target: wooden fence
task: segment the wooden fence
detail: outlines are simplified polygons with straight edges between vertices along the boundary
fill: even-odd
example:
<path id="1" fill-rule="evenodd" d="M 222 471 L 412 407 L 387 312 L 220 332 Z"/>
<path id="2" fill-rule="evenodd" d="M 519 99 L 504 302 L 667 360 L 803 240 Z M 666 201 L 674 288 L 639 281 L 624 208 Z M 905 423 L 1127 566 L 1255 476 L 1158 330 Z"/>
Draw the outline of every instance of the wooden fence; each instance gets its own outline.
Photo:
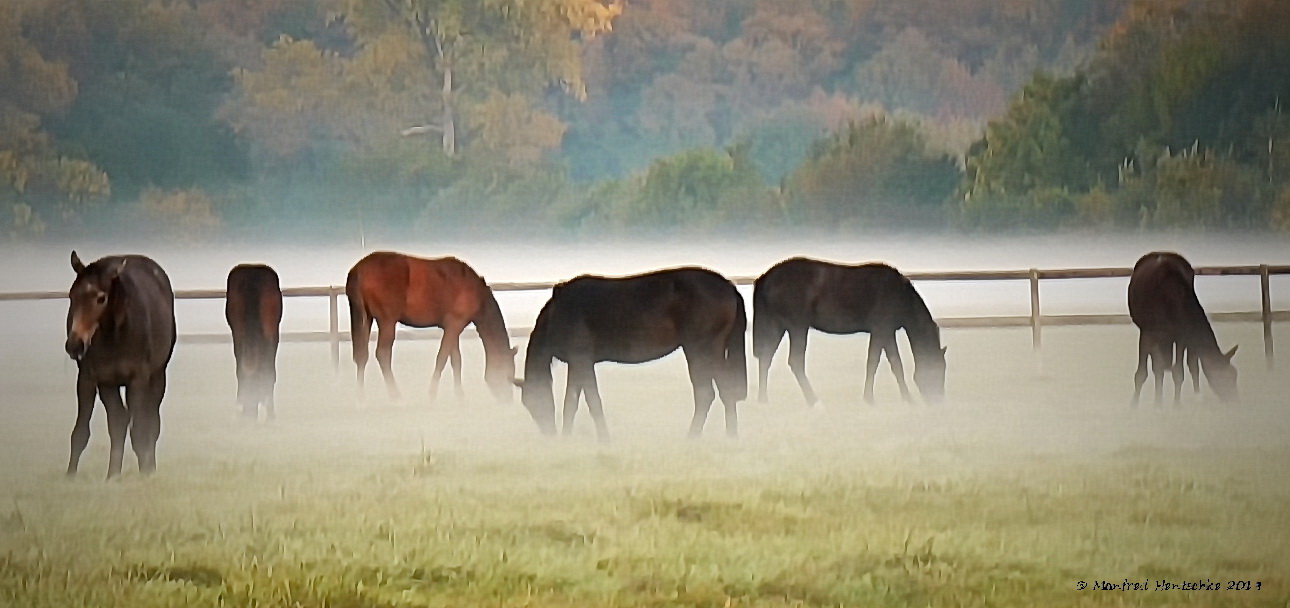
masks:
<path id="1" fill-rule="evenodd" d="M 949 328 L 965 328 L 1031 327 L 1033 348 L 1041 347 L 1043 326 L 1125 324 L 1130 322 L 1128 314 L 1077 314 L 1045 315 L 1040 310 L 1040 285 L 1043 280 L 1091 279 L 1126 277 L 1131 276 L 1132 268 L 1032 269 L 1026 270 L 912 272 L 905 275 L 915 281 L 1029 281 L 1030 311 L 1029 316 L 986 316 L 937 318 L 939 326 Z M 1216 321 L 1262 322 L 1265 358 L 1272 365 L 1274 353 L 1272 322 L 1290 320 L 1290 310 L 1272 311 L 1270 292 L 1270 275 L 1290 275 L 1290 265 L 1265 265 L 1198 267 L 1195 274 L 1202 276 L 1258 276 L 1261 289 L 1261 305 L 1259 311 L 1210 313 L 1210 318 Z M 339 298 L 345 294 L 343 286 L 297 287 L 283 289 L 283 297 L 326 297 L 329 301 L 329 327 L 327 331 L 283 332 L 283 341 L 326 341 L 330 343 L 333 365 L 339 366 L 341 342 L 350 340 L 349 332 L 340 330 Z M 0 302 L 11 301 L 65 299 L 67 292 L 0 292 Z M 536 291 L 552 289 L 554 282 L 508 282 L 489 285 L 496 292 Z M 224 299 L 224 289 L 177 290 L 177 299 Z M 226 342 L 232 339 L 228 334 L 183 334 L 179 340 L 186 343 Z M 438 337 L 435 332 L 400 330 L 399 336 L 404 339 L 420 339 Z M 532 328 L 510 328 L 512 337 L 526 338 Z M 731 277 L 735 285 L 751 285 L 756 277 Z"/>

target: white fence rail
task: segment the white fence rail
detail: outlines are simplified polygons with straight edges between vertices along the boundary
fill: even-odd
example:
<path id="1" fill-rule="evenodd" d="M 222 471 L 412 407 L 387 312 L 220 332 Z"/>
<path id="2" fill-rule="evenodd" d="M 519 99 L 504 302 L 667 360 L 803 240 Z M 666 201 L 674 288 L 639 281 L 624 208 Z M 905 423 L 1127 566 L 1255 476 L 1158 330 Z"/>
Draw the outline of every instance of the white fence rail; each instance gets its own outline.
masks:
<path id="1" fill-rule="evenodd" d="M 1030 315 L 977 316 L 937 318 L 939 326 L 951 328 L 1031 327 L 1032 343 L 1037 350 L 1041 345 L 1043 326 L 1125 324 L 1130 322 L 1128 314 L 1077 314 L 1045 315 L 1040 309 L 1040 281 L 1053 280 L 1113 278 L 1131 276 L 1132 268 L 1031 269 L 1025 270 L 911 272 L 905 274 L 913 281 L 1029 281 Z M 1265 265 L 1199 267 L 1195 269 L 1198 276 L 1257 276 L 1260 281 L 1260 310 L 1210 313 L 1211 320 L 1219 321 L 1262 322 L 1265 358 L 1271 365 L 1274 354 L 1272 323 L 1290 320 L 1290 310 L 1273 311 L 1271 304 L 1270 275 L 1290 275 L 1290 265 Z M 327 331 L 284 332 L 280 337 L 285 341 L 329 341 L 334 366 L 339 366 L 341 342 L 350 340 L 350 332 L 340 329 L 339 298 L 345 294 L 343 286 L 283 288 L 283 297 L 329 298 L 329 327 Z M 18 292 L 0 293 L 0 302 L 65 299 L 68 293 L 61 291 L 45 292 Z M 496 292 L 516 292 L 550 290 L 556 283 L 544 282 L 508 282 L 489 285 Z M 223 299 L 226 293 L 223 289 L 176 290 L 176 299 Z M 227 333 L 181 334 L 180 341 L 188 343 L 225 342 L 232 339 Z M 422 332 L 399 332 L 402 339 L 422 339 L 435 336 Z M 735 285 L 751 285 L 756 277 L 731 277 Z M 511 328 L 512 337 L 527 337 L 532 328 Z"/>

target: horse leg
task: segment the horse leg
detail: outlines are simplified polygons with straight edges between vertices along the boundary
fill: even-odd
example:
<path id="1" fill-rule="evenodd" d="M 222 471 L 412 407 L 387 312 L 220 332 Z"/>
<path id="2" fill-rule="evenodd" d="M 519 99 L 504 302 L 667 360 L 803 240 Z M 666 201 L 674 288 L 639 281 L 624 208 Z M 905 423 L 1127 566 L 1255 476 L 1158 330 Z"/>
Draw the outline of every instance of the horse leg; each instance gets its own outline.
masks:
<path id="1" fill-rule="evenodd" d="M 275 409 L 276 365 L 276 355 L 278 340 L 276 335 L 272 337 L 272 341 L 266 348 L 264 363 L 264 372 L 262 378 L 262 396 L 261 401 L 265 409 L 266 420 L 273 420 L 276 416 Z"/>
<path id="2" fill-rule="evenodd" d="M 161 428 L 160 409 L 166 389 L 167 384 L 166 369 L 158 371 L 151 381 L 148 394 L 147 408 L 145 413 L 149 422 L 149 434 L 147 438 L 147 461 L 148 467 L 145 473 L 154 473 L 156 468 L 156 446 L 159 439 Z"/>
<path id="3" fill-rule="evenodd" d="M 886 354 L 891 370 L 896 379 L 903 399 L 907 402 L 912 402 L 913 400 L 907 385 L 903 366 L 903 362 L 899 353 L 899 347 L 894 332 L 888 338 L 884 338 L 883 350 Z"/>
<path id="4" fill-rule="evenodd" d="M 800 386 L 808 406 L 813 406 L 819 401 L 806 375 L 805 368 L 805 355 L 809 328 L 803 328 L 799 330 L 789 330 L 789 365 Z"/>
<path id="5" fill-rule="evenodd" d="M 460 344 L 460 334 L 464 329 L 464 325 L 456 330 L 456 334 L 452 342 L 453 347 L 449 355 L 449 360 L 452 368 L 454 379 L 454 391 L 458 402 L 464 401 L 465 397 L 462 380 L 461 365 L 462 362 Z"/>
<path id="6" fill-rule="evenodd" d="M 130 413 L 131 423 L 129 430 L 131 446 L 137 457 L 140 472 L 146 475 L 155 472 L 155 446 L 159 436 L 160 426 L 159 409 L 166 382 L 164 370 L 150 378 L 134 381 L 127 385 L 125 398 Z M 250 377 L 249 382 L 255 382 L 255 377 Z"/>
<path id="7" fill-rule="evenodd" d="M 598 440 L 602 443 L 607 443 L 609 439 L 609 434 L 603 412 L 602 402 L 594 369 L 594 363 L 588 362 L 584 365 L 579 365 L 579 375 L 581 389 L 585 397 L 588 409 L 595 423 Z"/>
<path id="8" fill-rule="evenodd" d="M 374 319 L 367 316 L 364 320 L 352 326 L 353 332 L 352 338 L 353 357 L 356 367 L 356 376 L 360 401 L 364 396 L 364 387 L 365 369 L 369 359 L 369 346 L 371 330 L 371 325 Z"/>
<path id="9" fill-rule="evenodd" d="M 765 404 L 768 400 L 767 389 L 768 374 L 775 352 L 771 352 L 762 357 L 758 357 L 758 401 Z"/>
<path id="10" fill-rule="evenodd" d="M 767 390 L 768 378 L 768 373 L 783 336 L 784 330 L 780 330 L 767 351 L 760 353 L 754 353 L 758 360 L 758 401 L 765 404 L 768 400 Z"/>
<path id="11" fill-rule="evenodd" d="M 582 364 L 570 364 L 566 368 L 566 387 L 564 396 L 562 418 L 562 435 L 571 436 L 580 396 L 583 392 L 585 375 L 581 370 Z"/>
<path id="12" fill-rule="evenodd" d="M 1135 390 L 1131 405 L 1135 407 L 1139 404 L 1141 391 L 1148 375 L 1148 370 L 1147 366 L 1149 351 L 1149 341 L 1145 333 L 1140 333 L 1138 344 L 1138 363 L 1134 377 L 1135 383 Z"/>
<path id="13" fill-rule="evenodd" d="M 442 373 L 449 359 L 450 343 L 447 329 L 445 329 L 436 356 L 429 387 L 429 397 L 432 402 L 436 400 L 439 385 Z"/>
<path id="14" fill-rule="evenodd" d="M 876 372 L 880 362 L 883 349 L 883 344 L 881 339 L 877 336 L 871 333 L 869 337 L 869 342 L 867 350 L 866 369 L 865 384 L 863 394 L 863 398 L 866 402 L 871 404 L 875 401 L 874 396 L 873 385 L 875 380 Z"/>
<path id="15" fill-rule="evenodd" d="M 716 395 L 714 386 L 715 374 L 718 369 L 717 359 L 696 351 L 699 349 L 685 349 L 685 355 L 694 397 L 694 413 L 688 434 L 689 438 L 694 439 L 700 437 L 709 412 Z M 730 418 L 727 418 L 727 433 L 733 435 Z"/>
<path id="16" fill-rule="evenodd" d="M 1191 374 L 1194 393 L 1200 393 L 1200 364 L 1198 355 L 1194 349 L 1188 349 L 1186 352 L 1186 362 Z"/>
<path id="17" fill-rule="evenodd" d="M 1153 344 L 1151 356 L 1152 362 L 1152 371 L 1154 375 L 1155 397 L 1155 403 L 1160 406 L 1163 402 L 1163 388 L 1164 374 L 1165 370 L 1170 368 L 1172 361 L 1172 353 L 1165 344 L 1157 342 Z"/>
<path id="18" fill-rule="evenodd" d="M 74 476 L 77 472 L 80 458 L 88 443 L 90 435 L 90 422 L 97 393 L 97 388 L 90 375 L 79 370 L 76 384 L 77 404 L 77 415 L 70 439 L 70 453 L 67 471 L 67 476 Z"/>
<path id="19" fill-rule="evenodd" d="M 1186 349 L 1181 342 L 1174 344 L 1174 356 L 1171 368 L 1175 390 L 1174 395 L 1174 402 L 1176 406 L 1180 405 L 1182 387 L 1184 380 L 1185 370 L 1184 361 Z"/>
<path id="20" fill-rule="evenodd" d="M 392 320 L 388 322 L 377 320 L 378 333 L 376 353 L 377 360 L 385 380 L 390 398 L 394 400 L 402 399 L 394 377 L 391 363 L 393 343 L 394 343 L 397 325 L 396 321 Z"/>
<path id="21" fill-rule="evenodd" d="M 109 463 L 107 475 L 108 479 L 118 476 L 121 472 L 124 448 L 127 430 L 131 423 L 131 414 L 122 401 L 119 386 L 99 385 L 99 395 L 105 406 L 110 440 L 110 448 Z"/>

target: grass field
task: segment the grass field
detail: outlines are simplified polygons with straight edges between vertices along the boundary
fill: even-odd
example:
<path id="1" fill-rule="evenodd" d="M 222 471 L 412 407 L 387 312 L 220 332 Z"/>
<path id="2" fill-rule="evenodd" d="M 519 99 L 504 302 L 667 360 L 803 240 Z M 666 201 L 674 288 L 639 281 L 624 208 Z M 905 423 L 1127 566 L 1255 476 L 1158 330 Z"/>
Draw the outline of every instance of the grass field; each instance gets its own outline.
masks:
<path id="1" fill-rule="evenodd" d="M 273 423 L 242 423 L 232 405 L 232 356 L 228 345 L 182 346 L 172 365 L 155 477 L 140 478 L 130 453 L 122 480 L 104 483 L 108 443 L 100 407 L 78 479 L 62 477 L 72 419 L 74 366 L 52 345 L 31 355 L 4 348 L 0 378 L 0 606 L 284 606 L 352 608 L 398 606 L 1285 606 L 1290 603 L 1290 354 L 1272 371 L 1263 362 L 1258 325 L 1218 325 L 1221 344 L 1240 343 L 1242 404 L 1228 407 L 1187 392 L 1181 406 L 1128 408 L 1137 335 L 1130 326 L 1046 329 L 1042 353 L 1031 352 L 1029 330 L 946 330 L 949 353 L 948 403 L 938 407 L 902 403 L 884 363 L 874 406 L 859 401 L 865 338 L 813 337 L 807 365 L 826 407 L 807 410 L 781 355 L 772 372 L 771 402 L 741 404 L 741 438 L 725 439 L 721 410 L 715 407 L 702 440 L 683 440 L 690 414 L 690 391 L 680 355 L 642 366 L 599 366 L 612 443 L 599 445 L 584 411 L 573 438 L 543 439 L 518 402 L 505 407 L 486 400 L 478 342 L 465 344 L 467 403 L 457 403 L 449 386 L 433 406 L 423 400 L 434 342 L 399 343 L 394 358 L 408 403 L 389 404 L 375 375 L 369 376 L 370 402 L 358 408 L 349 361 L 335 375 L 324 344 L 286 344 L 280 353 L 279 418 Z M 1161 583 L 1218 582 L 1218 590 L 1156 590 Z M 1127 581 L 1147 590 L 1099 590 L 1099 584 Z M 1290 328 L 1282 326 L 1276 339 L 1290 346 Z"/>

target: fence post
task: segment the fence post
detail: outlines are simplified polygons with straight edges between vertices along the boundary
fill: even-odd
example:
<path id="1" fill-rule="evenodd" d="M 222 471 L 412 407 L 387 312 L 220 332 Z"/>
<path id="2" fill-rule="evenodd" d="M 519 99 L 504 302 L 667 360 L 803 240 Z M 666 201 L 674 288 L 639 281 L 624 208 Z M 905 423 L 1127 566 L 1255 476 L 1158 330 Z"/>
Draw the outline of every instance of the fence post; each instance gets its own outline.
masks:
<path id="1" fill-rule="evenodd" d="M 1263 335 L 1265 350 L 1265 358 L 1269 370 L 1274 368 L 1274 352 L 1270 295 L 1269 267 L 1266 263 L 1259 266 L 1261 290 L 1261 317 L 1263 328 Z"/>
<path id="2" fill-rule="evenodd" d="M 1032 267 L 1029 271 L 1030 289 L 1030 299 L 1032 338 L 1032 346 L 1034 350 L 1039 350 L 1041 346 L 1041 324 L 1039 292 L 1039 270 Z"/>
<path id="3" fill-rule="evenodd" d="M 328 291 L 329 293 L 329 323 L 330 341 L 333 369 L 337 374 L 339 370 L 339 346 L 340 342 L 339 331 L 339 323 L 338 302 L 339 288 L 335 286 L 330 286 Z"/>

